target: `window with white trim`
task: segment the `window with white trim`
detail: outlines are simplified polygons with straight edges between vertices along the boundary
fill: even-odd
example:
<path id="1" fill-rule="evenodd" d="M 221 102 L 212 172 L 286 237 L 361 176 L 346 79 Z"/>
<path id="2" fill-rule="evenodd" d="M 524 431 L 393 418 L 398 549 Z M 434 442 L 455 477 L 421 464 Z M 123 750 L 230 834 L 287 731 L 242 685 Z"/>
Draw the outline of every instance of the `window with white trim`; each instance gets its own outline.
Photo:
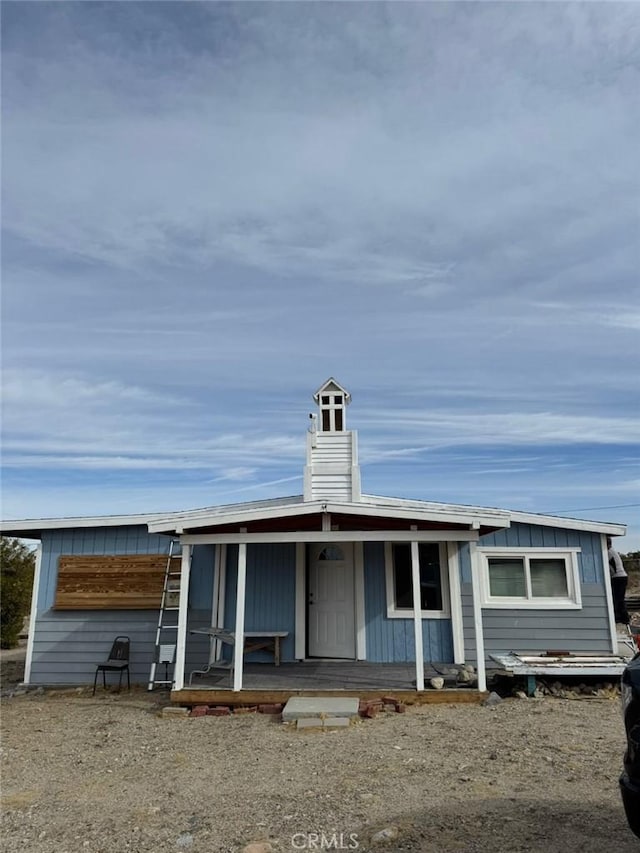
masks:
<path id="1" fill-rule="evenodd" d="M 420 569 L 420 592 L 422 617 L 439 618 L 448 617 L 449 613 L 446 548 L 441 543 L 421 542 L 418 546 Z M 413 618 L 413 598 L 411 546 L 409 542 L 387 542 L 385 548 L 387 607 L 387 615 L 391 618 Z"/>
<path id="2" fill-rule="evenodd" d="M 580 587 L 577 557 L 578 549 L 544 549 L 538 550 L 514 548 L 510 549 L 479 549 L 481 564 L 482 596 L 484 606 L 489 607 L 555 609 L 577 608 L 581 606 Z"/>

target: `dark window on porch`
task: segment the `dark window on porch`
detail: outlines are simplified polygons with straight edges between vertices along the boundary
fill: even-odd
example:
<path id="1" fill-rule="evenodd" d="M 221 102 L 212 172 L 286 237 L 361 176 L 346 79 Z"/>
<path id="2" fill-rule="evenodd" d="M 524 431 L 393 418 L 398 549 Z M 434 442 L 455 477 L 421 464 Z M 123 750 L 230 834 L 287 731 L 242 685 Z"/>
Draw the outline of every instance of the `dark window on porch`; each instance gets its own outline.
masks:
<path id="1" fill-rule="evenodd" d="M 440 564 L 440 549 L 438 543 L 419 543 L 421 609 L 438 611 L 443 609 Z M 411 547 L 409 543 L 394 543 L 392 547 L 393 559 L 393 572 L 395 603 L 396 609 L 413 609 Z"/>

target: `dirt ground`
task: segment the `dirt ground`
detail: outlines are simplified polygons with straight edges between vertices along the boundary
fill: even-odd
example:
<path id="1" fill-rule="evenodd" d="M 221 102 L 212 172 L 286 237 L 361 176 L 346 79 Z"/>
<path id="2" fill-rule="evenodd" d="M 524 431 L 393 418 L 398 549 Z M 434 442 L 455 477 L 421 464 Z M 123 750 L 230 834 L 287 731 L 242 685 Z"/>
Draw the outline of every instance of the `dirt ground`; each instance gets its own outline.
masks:
<path id="1" fill-rule="evenodd" d="M 640 845 L 626 826 L 617 786 L 624 741 L 619 702 L 613 699 L 507 699 L 493 708 L 476 705 L 431 705 L 352 724 L 347 730 L 300 733 L 265 715 L 163 720 L 157 712 L 166 703 L 162 695 L 137 691 L 91 696 L 86 691 L 5 697 L 2 706 L 2 752 L 3 850 L 45 853 L 138 853 L 186 850 L 201 853 L 241 851 L 250 842 L 269 841 L 274 851 L 337 849 L 412 851 L 498 851 L 594 852 L 638 853 Z M 388 840 L 374 838 L 383 829 Z"/>

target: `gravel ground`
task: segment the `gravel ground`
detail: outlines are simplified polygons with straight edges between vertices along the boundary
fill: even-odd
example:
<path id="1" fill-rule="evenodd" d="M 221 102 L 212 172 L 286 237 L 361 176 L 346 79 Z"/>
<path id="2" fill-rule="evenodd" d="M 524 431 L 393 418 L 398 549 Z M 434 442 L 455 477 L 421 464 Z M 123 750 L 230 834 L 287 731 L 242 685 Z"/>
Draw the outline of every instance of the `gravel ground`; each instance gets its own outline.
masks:
<path id="1" fill-rule="evenodd" d="M 476 705 L 436 705 L 410 708 L 406 714 L 387 713 L 334 732 L 297 732 L 265 715 L 168 719 L 157 716 L 164 698 L 142 692 L 90 695 L 83 692 L 20 695 L 2 700 L 3 850 L 45 853 L 101 853 L 179 851 L 206 853 L 240 851 L 250 842 L 269 841 L 275 851 L 338 849 L 425 851 L 505 851 L 637 852 L 640 846 L 626 826 L 617 786 L 624 741 L 619 702 L 612 699 L 509 699 L 492 708 Z M 395 839 L 372 841 L 383 828 Z"/>

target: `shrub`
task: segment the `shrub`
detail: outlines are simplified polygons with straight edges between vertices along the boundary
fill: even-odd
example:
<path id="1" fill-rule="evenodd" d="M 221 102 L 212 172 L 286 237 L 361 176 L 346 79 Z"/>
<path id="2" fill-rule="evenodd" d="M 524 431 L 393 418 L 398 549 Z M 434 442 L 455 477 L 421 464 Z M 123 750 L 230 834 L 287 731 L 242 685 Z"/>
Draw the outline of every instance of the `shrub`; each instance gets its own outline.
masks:
<path id="1" fill-rule="evenodd" d="M 17 646 L 24 619 L 29 612 L 35 561 L 35 554 L 18 539 L 4 537 L 0 538 L 0 647 L 5 649 Z"/>

